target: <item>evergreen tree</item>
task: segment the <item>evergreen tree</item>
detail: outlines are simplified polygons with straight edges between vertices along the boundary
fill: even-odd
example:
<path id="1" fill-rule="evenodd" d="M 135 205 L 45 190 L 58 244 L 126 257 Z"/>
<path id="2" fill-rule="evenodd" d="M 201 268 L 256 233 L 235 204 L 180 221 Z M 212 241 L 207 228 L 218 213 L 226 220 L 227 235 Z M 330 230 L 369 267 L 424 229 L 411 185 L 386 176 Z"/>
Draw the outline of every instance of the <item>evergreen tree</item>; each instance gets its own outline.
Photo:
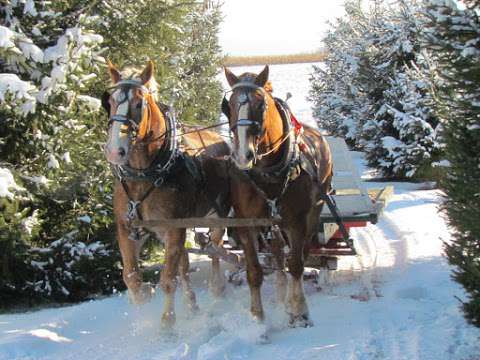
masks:
<path id="1" fill-rule="evenodd" d="M 121 65 L 143 65 L 148 58 L 156 63 L 156 79 L 160 85 L 160 100 L 168 104 L 173 104 L 180 120 L 190 123 L 210 123 L 218 121 L 220 111 L 218 104 L 221 99 L 221 85 L 216 77 L 221 59 L 221 52 L 218 43 L 219 24 L 221 20 L 220 6 L 217 2 L 207 1 L 172 0 L 168 1 L 140 0 L 133 3 L 117 0 L 105 0 L 90 10 L 105 20 L 97 23 L 97 31 L 104 37 L 105 55 L 115 63 Z M 109 80 L 104 78 L 104 82 Z"/>
<path id="2" fill-rule="evenodd" d="M 446 253 L 450 264 L 456 266 L 452 276 L 465 288 L 469 299 L 462 305 L 466 318 L 475 325 L 480 326 L 480 154 L 480 22 L 479 17 L 480 1 L 464 0 L 463 5 L 467 8 L 459 8 L 458 4 L 449 0 L 439 0 L 428 4 L 426 14 L 430 21 L 424 34 L 432 55 L 438 64 L 436 75 L 440 77 L 442 81 L 438 87 L 436 111 L 444 124 L 444 135 L 446 159 L 448 160 L 447 174 L 442 183 L 446 196 L 444 207 L 448 216 L 449 224 L 455 229 L 452 242 L 446 244 Z"/>
<path id="3" fill-rule="evenodd" d="M 316 68 L 312 80 L 311 98 L 315 105 L 314 112 L 318 119 L 319 126 L 325 128 L 335 135 L 345 136 L 350 144 L 365 151 L 367 160 L 370 166 L 378 168 L 383 176 L 394 177 L 411 177 L 424 175 L 440 155 L 436 134 L 438 122 L 430 110 L 432 101 L 429 94 L 430 78 L 424 75 L 428 67 L 421 51 L 420 41 L 421 19 L 417 15 L 419 6 L 413 1 L 404 0 L 392 5 L 385 1 L 372 1 L 370 10 L 366 11 L 360 0 L 345 2 L 346 17 L 338 21 L 325 39 L 328 54 L 325 69 Z"/>
<path id="4" fill-rule="evenodd" d="M 77 300 L 86 295 L 77 281 L 85 274 L 75 273 L 80 263 L 88 262 L 92 277 L 81 281 L 95 285 L 90 287 L 91 293 L 109 293 L 115 285 L 122 286 L 120 272 L 114 264 L 118 261 L 118 255 L 111 247 L 112 236 L 108 230 L 112 217 L 109 205 L 109 184 L 106 165 L 101 152 L 104 124 L 98 124 L 97 117 L 100 101 L 88 95 L 90 85 L 100 70 L 99 64 L 104 60 L 99 56 L 102 37 L 88 30 L 92 25 L 93 18 L 81 15 L 73 7 L 74 1 L 60 1 L 54 2 L 34 1 L 12 2 L 0 4 L 0 95 L 2 99 L 0 106 L 0 116 L 3 120 L 0 130 L 2 168 L 9 169 L 20 179 L 25 191 L 10 199 L 2 198 L 1 246 L 3 251 L 0 270 L 0 305 L 15 299 L 16 303 L 49 297 L 54 300 Z M 104 250 L 94 257 L 89 253 L 73 253 L 71 260 L 61 255 L 82 244 Z M 55 264 L 46 277 L 39 264 Z M 109 279 L 108 287 L 94 279 Z M 69 242 L 56 242 L 68 235 Z M 19 218 L 24 226 L 18 227 Z"/>
<path id="5" fill-rule="evenodd" d="M 218 35 L 221 18 L 220 5 L 206 0 L 200 8 L 196 8 L 188 14 L 185 36 L 180 43 L 182 53 L 177 56 L 176 66 L 179 66 L 180 81 L 176 92 L 171 95 L 176 99 L 174 103 L 182 110 L 181 118 L 189 122 L 201 122 L 208 123 L 215 122 L 219 117 L 219 105 L 221 101 L 222 87 L 216 76 L 221 65 L 221 51 L 218 41 Z"/>
<path id="6" fill-rule="evenodd" d="M 117 0 L 92 1 L 86 0 L 61 0 L 53 2 L 27 0 L 0 2 L 0 116 L 3 120 L 0 135 L 0 307 L 21 302 L 34 303 L 42 300 L 76 301 L 98 294 L 107 294 L 124 286 L 121 277 L 111 206 L 112 177 L 102 151 L 107 125 L 98 97 L 110 83 L 104 65 L 106 56 L 121 65 L 143 65 L 146 59 L 155 60 L 162 101 L 175 105 L 182 119 L 191 122 L 211 122 L 217 119 L 220 88 L 215 77 L 219 56 L 217 33 L 220 16 L 217 5 L 206 2 L 172 0 L 166 1 L 140 0 L 133 3 Z"/>
<path id="7" fill-rule="evenodd" d="M 323 40 L 327 55 L 322 66 L 314 66 L 314 71 L 311 78 L 310 100 L 314 102 L 313 113 L 317 120 L 319 126 L 334 135 L 345 137 L 348 143 L 354 147 L 358 147 L 359 138 L 359 120 L 366 117 L 371 106 L 367 95 L 368 91 L 365 87 L 366 83 L 359 82 L 361 75 L 359 71 L 360 63 L 367 60 L 364 55 L 366 51 L 366 44 L 363 40 L 363 29 L 368 29 L 369 17 L 363 12 L 361 0 L 345 2 L 345 16 L 338 19 L 336 24 L 331 24 L 331 28 Z M 368 80 L 368 76 L 364 76 L 365 80 Z"/>

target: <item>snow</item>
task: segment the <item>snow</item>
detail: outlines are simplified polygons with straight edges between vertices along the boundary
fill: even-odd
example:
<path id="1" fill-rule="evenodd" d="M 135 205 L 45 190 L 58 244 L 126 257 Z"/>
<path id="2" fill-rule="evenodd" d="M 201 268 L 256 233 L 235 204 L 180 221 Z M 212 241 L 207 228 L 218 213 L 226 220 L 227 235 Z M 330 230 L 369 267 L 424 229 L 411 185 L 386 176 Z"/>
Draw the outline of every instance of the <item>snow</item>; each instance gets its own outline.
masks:
<path id="1" fill-rule="evenodd" d="M 86 95 L 78 95 L 77 98 L 79 101 L 85 104 L 87 108 L 93 111 L 98 111 L 101 107 L 101 101 L 98 99 L 97 98 Z"/>
<path id="2" fill-rule="evenodd" d="M 44 58 L 44 56 L 43 52 L 39 47 L 32 43 L 25 41 L 20 41 L 19 46 L 22 51 L 25 58 L 30 59 L 36 62 L 42 63 Z"/>
<path id="3" fill-rule="evenodd" d="M 5 197 L 6 197 L 12 200 L 15 194 L 11 191 L 19 190 L 23 190 L 23 188 L 16 184 L 16 183 L 12 174 L 8 169 L 4 168 L 0 168 L 0 198 Z"/>
<path id="4" fill-rule="evenodd" d="M 22 230 L 31 237 L 32 233 L 33 228 L 39 224 L 39 210 L 35 209 L 32 214 L 32 215 L 27 218 L 23 219 L 21 223 L 22 229 Z"/>
<path id="5" fill-rule="evenodd" d="M 2 26 L 0 26 L 0 48 L 14 48 L 15 46 L 14 42 L 12 41 L 15 35 L 9 28 Z"/>
<path id="6" fill-rule="evenodd" d="M 32 101 L 35 99 L 29 93 L 35 89 L 35 88 L 30 82 L 24 81 L 20 79 L 17 75 L 8 73 L 0 73 L 0 100 L 3 101 L 7 92 L 11 93 L 16 99 L 24 99 Z"/>
<path id="7" fill-rule="evenodd" d="M 84 216 L 78 217 L 78 220 L 85 223 L 90 224 L 92 220 L 90 216 L 86 215 L 82 215 Z"/>
<path id="8" fill-rule="evenodd" d="M 438 209 L 444 194 L 427 183 L 375 183 L 371 178 L 375 172 L 365 167 L 363 154 L 354 152 L 353 157 L 369 188 L 378 188 L 393 184 L 395 192 L 378 223 L 351 231 L 359 256 L 342 258 L 336 272 L 320 271 L 319 286 L 306 282 L 307 300 L 315 327 L 289 329 L 283 310 L 274 304 L 274 278 L 266 277 L 262 290 L 267 321 L 263 326 L 253 322 L 249 314 L 249 291 L 247 285 L 235 286 L 229 284 L 224 298 L 215 300 L 208 292 L 206 283 L 210 264 L 202 257 L 192 257 L 192 265 L 201 269 L 191 275 L 200 308 L 198 313 L 191 315 L 186 312 L 179 290 L 176 297 L 177 323 L 174 332 L 161 331 L 160 320 L 164 298 L 161 290 L 157 289 L 153 301 L 142 306 L 130 305 L 126 293 L 119 292 L 110 297 L 66 307 L 46 309 L 32 312 L 0 315 L 0 359 L 129 359 L 176 359 L 256 359 L 395 360 L 474 360 L 480 355 L 479 330 L 467 324 L 462 316 L 457 298 L 464 299 L 465 294 L 460 286 L 451 279 L 452 270 L 443 255 L 443 241 L 450 241 L 450 231 Z M 282 81 L 281 74 L 291 69 L 306 74 L 310 65 L 271 66 L 274 92 L 282 96 L 286 90 L 294 93 L 291 104 L 294 112 L 306 114 L 310 105 L 301 96 L 307 92 L 290 72 Z M 271 343 L 259 345 L 258 337 L 266 329 Z M 292 83 L 298 91 L 291 91 L 287 83 Z M 88 247 L 79 245 L 77 251 Z"/>
<path id="9" fill-rule="evenodd" d="M 50 168 L 56 169 L 60 167 L 59 161 L 56 158 L 53 154 L 49 154 L 48 156 L 48 160 L 47 167 Z"/>
<path id="10" fill-rule="evenodd" d="M 37 16 L 38 13 L 35 7 L 35 2 L 32 0 L 27 0 L 25 3 L 24 10 L 24 14 L 28 14 L 34 17 Z"/>
<path id="11" fill-rule="evenodd" d="M 73 163 L 72 162 L 70 154 L 70 151 L 69 153 L 68 151 L 63 154 L 62 158 L 65 162 L 67 164 Z"/>
<path id="12" fill-rule="evenodd" d="M 383 147 L 393 154 L 396 153 L 396 149 L 400 149 L 404 147 L 405 146 L 402 142 L 395 138 L 390 136 L 386 136 L 381 139 L 383 144 Z"/>

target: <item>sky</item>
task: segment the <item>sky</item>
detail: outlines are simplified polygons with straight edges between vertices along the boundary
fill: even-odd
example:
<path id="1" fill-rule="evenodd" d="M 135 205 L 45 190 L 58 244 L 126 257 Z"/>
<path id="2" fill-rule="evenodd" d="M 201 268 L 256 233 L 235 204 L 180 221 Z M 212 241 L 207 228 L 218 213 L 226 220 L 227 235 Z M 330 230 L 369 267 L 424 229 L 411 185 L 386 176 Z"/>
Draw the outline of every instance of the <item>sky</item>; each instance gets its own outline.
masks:
<path id="1" fill-rule="evenodd" d="M 342 5 L 344 0 L 224 0 L 223 10 L 224 20 L 221 26 L 220 37 L 220 43 L 225 54 L 234 55 L 264 55 L 291 54 L 319 50 L 322 38 L 328 28 L 327 20 L 333 21 L 343 13 Z"/>

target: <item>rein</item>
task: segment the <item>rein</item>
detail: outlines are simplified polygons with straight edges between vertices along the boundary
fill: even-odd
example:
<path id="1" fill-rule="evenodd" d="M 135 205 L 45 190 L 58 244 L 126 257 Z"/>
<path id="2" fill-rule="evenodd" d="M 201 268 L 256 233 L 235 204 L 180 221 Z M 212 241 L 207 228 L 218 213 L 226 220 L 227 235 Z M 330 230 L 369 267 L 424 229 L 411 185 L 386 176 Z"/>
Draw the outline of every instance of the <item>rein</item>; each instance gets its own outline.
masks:
<path id="1" fill-rule="evenodd" d="M 287 133 L 282 139 L 282 137 L 275 141 L 275 143 L 279 142 L 274 147 L 267 151 L 261 154 L 259 154 L 258 153 L 257 158 L 261 160 L 264 157 L 272 153 L 278 149 L 279 149 L 282 144 L 289 138 L 294 130 L 295 129 L 290 129 Z"/>

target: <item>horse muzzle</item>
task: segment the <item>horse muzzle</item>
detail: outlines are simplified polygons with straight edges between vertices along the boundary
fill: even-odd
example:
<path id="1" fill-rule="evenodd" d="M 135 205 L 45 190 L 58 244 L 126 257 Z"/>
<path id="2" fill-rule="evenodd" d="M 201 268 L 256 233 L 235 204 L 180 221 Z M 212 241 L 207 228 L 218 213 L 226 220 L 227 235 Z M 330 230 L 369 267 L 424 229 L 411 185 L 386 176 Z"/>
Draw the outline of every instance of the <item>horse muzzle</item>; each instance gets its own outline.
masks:
<path id="1" fill-rule="evenodd" d="M 114 149 L 112 149 L 107 146 L 106 145 L 104 152 L 107 160 L 110 164 L 115 165 L 126 165 L 128 159 L 126 155 L 126 151 L 123 147 L 119 147 Z"/>
<path id="2" fill-rule="evenodd" d="M 249 170 L 253 168 L 255 161 L 255 155 L 253 151 L 252 150 L 248 150 L 245 155 L 232 154 L 231 158 L 236 167 L 241 170 Z"/>

